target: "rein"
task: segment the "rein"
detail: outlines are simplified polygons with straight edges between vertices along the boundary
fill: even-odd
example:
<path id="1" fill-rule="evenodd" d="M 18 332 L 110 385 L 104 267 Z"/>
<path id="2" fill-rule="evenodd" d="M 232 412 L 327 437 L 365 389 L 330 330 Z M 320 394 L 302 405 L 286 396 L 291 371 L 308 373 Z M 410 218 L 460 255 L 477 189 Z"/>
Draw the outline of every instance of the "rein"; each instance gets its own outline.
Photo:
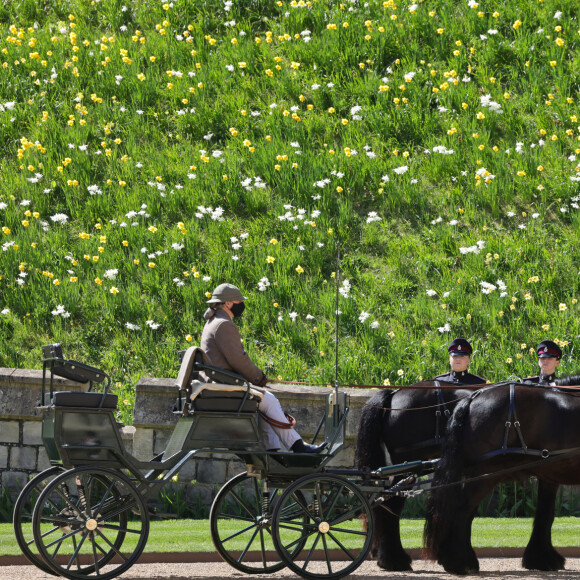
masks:
<path id="1" fill-rule="evenodd" d="M 365 403 L 365 407 L 369 407 L 374 408 L 381 410 L 388 411 L 416 411 L 428 409 L 437 409 L 442 406 L 454 404 L 471 396 L 466 394 L 466 396 L 453 399 L 449 401 L 442 401 L 435 404 L 420 407 L 410 408 L 394 408 L 384 407 L 377 405 L 370 405 L 367 403 Z"/>

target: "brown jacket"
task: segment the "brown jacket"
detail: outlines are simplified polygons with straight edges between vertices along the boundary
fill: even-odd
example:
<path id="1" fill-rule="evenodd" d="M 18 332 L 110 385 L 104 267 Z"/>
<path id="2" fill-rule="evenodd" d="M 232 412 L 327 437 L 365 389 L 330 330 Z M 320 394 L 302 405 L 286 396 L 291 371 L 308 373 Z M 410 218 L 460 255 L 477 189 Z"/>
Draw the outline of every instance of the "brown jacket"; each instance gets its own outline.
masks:
<path id="1" fill-rule="evenodd" d="M 261 384 L 265 377 L 261 369 L 252 362 L 243 348 L 240 335 L 237 327 L 223 310 L 218 309 L 213 317 L 206 322 L 201 336 L 200 347 L 206 354 L 210 365 L 223 369 L 233 371 L 241 375 L 254 384 Z"/>

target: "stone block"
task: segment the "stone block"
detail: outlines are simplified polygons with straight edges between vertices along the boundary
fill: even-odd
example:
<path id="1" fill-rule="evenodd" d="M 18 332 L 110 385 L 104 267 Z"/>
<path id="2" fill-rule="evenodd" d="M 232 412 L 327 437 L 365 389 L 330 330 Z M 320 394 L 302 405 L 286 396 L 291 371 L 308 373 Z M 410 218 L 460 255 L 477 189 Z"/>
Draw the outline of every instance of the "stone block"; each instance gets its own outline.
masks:
<path id="1" fill-rule="evenodd" d="M 43 443 L 41 435 L 42 422 L 38 421 L 24 421 L 23 424 L 23 444 L 28 445 L 42 445 Z"/>
<path id="2" fill-rule="evenodd" d="M 48 456 L 44 447 L 39 447 L 38 450 L 37 471 L 39 472 L 43 471 L 47 469 L 51 466 Z"/>
<path id="3" fill-rule="evenodd" d="M 234 476 L 246 471 L 246 465 L 241 461 L 237 459 L 230 459 L 227 464 L 226 477 L 224 483 L 234 477 Z"/>
<path id="4" fill-rule="evenodd" d="M 133 455 L 133 445 L 136 428 L 133 426 L 124 426 L 120 428 L 121 439 L 126 453 Z"/>
<path id="5" fill-rule="evenodd" d="M 36 470 L 37 466 L 37 447 L 11 447 L 10 452 L 10 457 L 9 462 L 11 470 Z"/>
<path id="6" fill-rule="evenodd" d="M 0 443 L 19 443 L 20 439 L 20 421 L 0 421 Z"/>
<path id="7" fill-rule="evenodd" d="M 27 473 L 20 472 L 14 471 L 5 471 L 2 475 L 2 486 L 6 488 L 11 491 L 18 492 L 25 486 L 28 481 L 29 477 Z"/>
<path id="8" fill-rule="evenodd" d="M 141 428 L 137 427 L 135 433 L 133 443 L 133 454 L 138 460 L 147 461 L 151 460 L 154 455 L 153 451 L 154 429 L 146 428 Z"/>
<path id="9" fill-rule="evenodd" d="M 196 485 L 187 487 L 187 496 L 189 505 L 196 513 L 196 517 L 203 518 L 207 518 L 209 514 L 209 510 L 217 491 L 213 486 Z"/>
<path id="10" fill-rule="evenodd" d="M 156 455 L 164 452 L 168 445 L 169 440 L 172 434 L 172 430 L 168 429 L 156 429 L 155 431 L 154 446 L 153 451 L 155 456 Z"/>
<path id="11" fill-rule="evenodd" d="M 197 483 L 221 484 L 226 480 L 226 473 L 227 463 L 223 461 L 217 461 L 208 458 L 208 459 L 199 462 L 197 473 Z"/>
<path id="12" fill-rule="evenodd" d="M 179 417 L 173 413 L 172 409 L 177 397 L 178 391 L 173 385 L 175 379 L 151 378 L 143 378 L 138 383 L 136 387 L 136 397 L 134 411 L 134 418 L 133 422 L 136 427 L 153 427 L 159 425 L 175 425 Z"/>
<path id="13" fill-rule="evenodd" d="M 5 446 L 0 446 L 0 469 L 3 469 L 7 468 L 8 464 L 8 450 L 9 448 Z"/>
<path id="14" fill-rule="evenodd" d="M 178 482 L 185 484 L 190 484 L 191 481 L 195 481 L 197 476 L 197 465 L 199 460 L 191 460 L 191 459 L 185 463 L 178 473 Z"/>

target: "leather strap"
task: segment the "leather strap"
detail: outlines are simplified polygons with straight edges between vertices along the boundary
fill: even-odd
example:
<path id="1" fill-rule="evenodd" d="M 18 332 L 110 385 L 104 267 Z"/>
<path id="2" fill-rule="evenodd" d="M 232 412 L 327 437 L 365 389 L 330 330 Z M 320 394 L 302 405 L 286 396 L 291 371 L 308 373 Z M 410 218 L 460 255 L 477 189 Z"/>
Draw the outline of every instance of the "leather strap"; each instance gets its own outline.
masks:
<path id="1" fill-rule="evenodd" d="M 259 411 L 260 416 L 269 424 L 274 427 L 282 429 L 289 429 L 293 428 L 296 423 L 295 418 L 287 413 L 285 413 L 286 418 L 288 419 L 288 423 L 282 422 L 267 416 L 261 411 Z"/>

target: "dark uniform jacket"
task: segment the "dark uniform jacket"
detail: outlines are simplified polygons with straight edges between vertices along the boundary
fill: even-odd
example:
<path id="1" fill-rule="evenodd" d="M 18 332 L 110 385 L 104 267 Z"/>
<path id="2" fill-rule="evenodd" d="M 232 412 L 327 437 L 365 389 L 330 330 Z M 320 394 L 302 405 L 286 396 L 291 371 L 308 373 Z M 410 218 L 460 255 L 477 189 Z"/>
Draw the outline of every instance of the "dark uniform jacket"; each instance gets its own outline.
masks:
<path id="1" fill-rule="evenodd" d="M 533 377 L 528 377 L 523 380 L 523 384 L 538 384 L 547 385 L 553 383 L 556 379 L 555 373 L 549 375 L 541 375 Z"/>
<path id="2" fill-rule="evenodd" d="M 433 379 L 437 381 L 461 385 L 462 384 L 468 385 L 479 384 L 486 384 L 486 379 L 476 375 L 470 373 L 466 371 L 459 372 L 451 371 L 451 372 L 440 375 Z"/>
<path id="3" fill-rule="evenodd" d="M 243 348 L 240 335 L 237 327 L 232 321 L 228 314 L 219 308 L 213 317 L 206 322 L 201 336 L 200 347 L 206 354 L 210 365 L 240 374 L 254 384 L 259 385 L 265 381 L 265 376 L 261 369 L 253 363 Z"/>

